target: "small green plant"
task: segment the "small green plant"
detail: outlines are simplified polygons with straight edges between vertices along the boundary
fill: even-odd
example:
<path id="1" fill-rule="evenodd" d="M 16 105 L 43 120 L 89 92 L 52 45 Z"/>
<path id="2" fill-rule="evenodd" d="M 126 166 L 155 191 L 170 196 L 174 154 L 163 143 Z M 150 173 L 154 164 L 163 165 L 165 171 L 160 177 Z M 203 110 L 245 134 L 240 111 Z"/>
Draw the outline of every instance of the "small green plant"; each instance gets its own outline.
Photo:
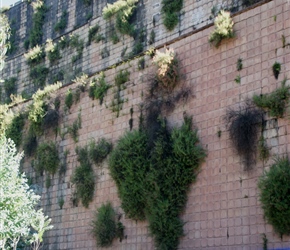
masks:
<path id="1" fill-rule="evenodd" d="M 286 40 L 285 36 L 282 34 L 281 38 L 282 44 L 282 48 L 290 47 L 290 43 L 287 43 Z"/>
<path id="2" fill-rule="evenodd" d="M 12 78 L 5 79 L 4 84 L 4 88 L 6 96 L 6 98 L 10 101 L 11 101 L 10 96 L 12 94 L 16 94 L 17 92 L 17 78 L 15 77 L 10 77 Z"/>
<path id="3" fill-rule="evenodd" d="M 51 39 L 48 39 L 46 42 L 45 51 L 47 54 L 49 60 L 51 64 L 53 64 L 58 60 L 61 58 L 60 52 L 58 44 L 54 44 Z"/>
<path id="4" fill-rule="evenodd" d="M 289 87 L 285 85 L 286 81 L 286 79 L 284 79 L 281 84 L 281 87 L 276 89 L 274 92 L 268 94 L 264 94 L 259 96 L 254 94 L 253 101 L 258 107 L 268 110 L 270 116 L 275 117 L 281 118 L 284 114 L 286 109 L 286 106 L 289 100 L 290 95 L 289 91 Z"/>
<path id="5" fill-rule="evenodd" d="M 42 48 L 38 45 L 37 45 L 34 47 L 26 53 L 25 52 L 24 56 L 26 60 L 28 65 L 32 66 L 37 64 L 44 60 L 45 54 Z"/>
<path id="6" fill-rule="evenodd" d="M 86 16 L 86 21 L 88 21 L 93 17 L 93 13 L 92 12 L 88 12 Z"/>
<path id="7" fill-rule="evenodd" d="M 105 139 L 106 138 L 101 138 L 96 145 L 96 141 L 92 140 L 89 145 L 89 156 L 93 163 L 98 164 L 102 162 L 112 150 L 112 144 Z"/>
<path id="8" fill-rule="evenodd" d="M 272 225 L 275 231 L 281 236 L 285 234 L 289 236 L 290 230 L 290 203 L 289 199 L 290 185 L 289 178 L 290 180 L 290 161 L 286 158 L 277 158 L 274 163 L 270 168 L 270 170 L 264 173 L 260 178 L 258 183 L 258 187 L 260 191 L 260 199 L 264 213 L 264 217 L 267 222 Z"/>
<path id="9" fill-rule="evenodd" d="M 268 159 L 270 155 L 269 148 L 266 143 L 266 141 L 263 135 L 261 135 L 261 136 L 258 143 L 259 158 L 263 161 Z"/>
<path id="10" fill-rule="evenodd" d="M 61 197 L 58 201 L 58 206 L 59 204 L 60 209 L 62 209 L 65 202 L 63 197 Z"/>
<path id="11" fill-rule="evenodd" d="M 78 138 L 79 134 L 78 131 L 81 127 L 81 115 L 79 114 L 77 119 L 74 121 L 72 125 L 68 127 L 68 133 L 69 133 L 71 137 L 74 141 L 76 143 L 78 142 Z"/>
<path id="12" fill-rule="evenodd" d="M 25 118 L 24 114 L 20 113 L 14 116 L 11 122 L 5 132 L 7 138 L 11 138 L 14 142 L 17 148 L 18 147 L 19 147 L 21 143 L 22 139 L 22 131 L 24 127 L 25 123 Z"/>
<path id="13" fill-rule="evenodd" d="M 241 76 L 239 75 L 237 75 L 235 79 L 235 82 L 238 84 L 240 84 L 241 80 Z"/>
<path id="14" fill-rule="evenodd" d="M 101 50 L 100 55 L 102 59 L 106 58 L 110 56 L 110 53 L 107 47 L 105 47 Z"/>
<path id="15" fill-rule="evenodd" d="M 167 49 L 166 47 L 165 52 L 161 52 L 157 50 L 156 49 L 155 55 L 152 60 L 154 64 L 158 67 L 157 76 L 157 81 L 161 83 L 162 87 L 167 88 L 171 90 L 175 87 L 178 82 L 180 77 L 179 72 L 179 68 L 178 61 L 176 57 L 176 55 L 173 49 Z"/>
<path id="16" fill-rule="evenodd" d="M 78 60 L 82 58 L 84 46 L 84 41 L 78 37 L 80 36 L 78 35 L 71 35 L 70 37 L 69 44 L 71 47 L 76 49 L 77 54 L 72 57 L 72 63 L 74 63 Z"/>
<path id="17" fill-rule="evenodd" d="M 114 32 L 110 37 L 111 40 L 113 44 L 117 44 L 120 40 L 117 34 Z"/>
<path id="18" fill-rule="evenodd" d="M 23 148 L 25 155 L 29 157 L 33 155 L 34 155 L 35 152 L 38 144 L 37 142 L 37 138 L 35 133 L 32 127 L 33 126 L 30 126 L 28 132 L 27 137 L 26 135 L 23 144 Z"/>
<path id="19" fill-rule="evenodd" d="M 272 67 L 273 72 L 275 79 L 278 79 L 280 71 L 281 71 L 281 64 L 279 62 L 275 62 Z"/>
<path id="20" fill-rule="evenodd" d="M 183 4 L 183 0 L 178 0 L 174 1 L 170 0 L 162 0 L 162 11 L 163 23 L 167 30 L 171 31 L 175 28 L 178 23 L 179 19 L 179 12 L 181 11 Z"/>
<path id="21" fill-rule="evenodd" d="M 238 58 L 236 67 L 237 69 L 237 71 L 241 71 L 243 69 L 243 65 L 242 60 L 241 58 Z"/>
<path id="22" fill-rule="evenodd" d="M 223 39 L 233 38 L 234 37 L 234 33 L 233 29 L 234 23 L 232 20 L 229 12 L 222 10 L 221 10 L 215 19 L 214 24 L 215 24 L 215 28 L 213 32 L 210 34 L 209 41 L 212 44 L 216 47 L 219 47 L 220 44 Z"/>
<path id="23" fill-rule="evenodd" d="M 145 59 L 143 56 L 142 58 L 138 60 L 138 70 L 143 70 L 145 67 Z"/>
<path id="24" fill-rule="evenodd" d="M 262 234 L 263 246 L 263 250 L 268 250 L 268 241 L 267 237 L 265 233 Z"/>
<path id="25" fill-rule="evenodd" d="M 149 45 L 152 45 L 155 41 L 155 31 L 153 30 L 151 30 L 149 41 L 148 40 Z"/>
<path id="26" fill-rule="evenodd" d="M 58 43 L 60 48 L 63 49 L 64 49 L 70 45 L 70 40 L 68 36 L 62 36 L 59 41 Z"/>
<path id="27" fill-rule="evenodd" d="M 254 108 L 250 102 L 247 102 L 244 107 L 241 107 L 237 110 L 232 109 L 228 109 L 225 118 L 229 132 L 230 137 L 232 144 L 236 151 L 242 158 L 245 163 L 245 171 L 251 168 L 255 161 L 255 157 L 257 149 L 258 139 L 258 133 L 260 126 L 262 123 L 263 114 L 261 110 Z"/>
<path id="28" fill-rule="evenodd" d="M 78 156 L 78 160 L 80 164 L 74 171 L 71 178 L 71 182 L 75 185 L 75 192 L 74 194 L 75 204 L 78 204 L 78 201 L 81 200 L 84 207 L 88 208 L 89 204 L 93 199 L 95 187 L 95 177 L 94 172 L 92 168 L 92 165 L 89 159 L 88 147 L 86 146 L 84 147 L 78 147 L 76 148 L 76 152 Z"/>
<path id="29" fill-rule="evenodd" d="M 220 129 L 217 133 L 217 135 L 220 139 L 221 138 L 222 132 Z"/>
<path id="30" fill-rule="evenodd" d="M 95 26 L 89 28 L 88 41 L 89 46 L 93 40 L 95 42 L 97 43 L 105 39 L 101 34 L 98 34 L 99 28 L 100 30 L 100 26 L 97 23 Z"/>
<path id="31" fill-rule="evenodd" d="M 73 104 L 74 100 L 73 99 L 73 93 L 71 89 L 69 89 L 66 94 L 65 99 L 65 105 L 68 110 L 70 109 Z"/>
<path id="32" fill-rule="evenodd" d="M 105 76 L 104 73 L 101 73 L 99 78 L 95 81 L 93 81 L 90 85 L 89 92 L 89 96 L 93 99 L 98 99 L 100 103 L 101 106 L 103 102 L 103 100 L 108 90 L 111 86 L 107 84 L 105 80 Z"/>
<path id="33" fill-rule="evenodd" d="M 47 176 L 45 183 L 46 190 L 47 188 L 48 190 L 51 186 L 51 180 L 50 176 Z"/>
<path id="34" fill-rule="evenodd" d="M 97 244 L 97 246 L 102 247 L 107 247 L 111 246 L 114 239 L 118 237 L 121 239 L 123 236 L 124 227 L 122 223 L 120 222 L 116 222 L 116 218 L 117 216 L 110 202 L 106 204 L 102 204 L 102 206 L 101 207 L 97 209 L 97 213 L 95 215 L 95 219 L 94 219 L 91 224 L 92 228 L 91 234 L 95 237 Z"/>
<path id="35" fill-rule="evenodd" d="M 68 13 L 67 11 L 63 11 L 60 19 L 59 22 L 58 21 L 54 27 L 54 31 L 59 33 L 63 32 L 66 28 L 68 23 Z"/>
<path id="36" fill-rule="evenodd" d="M 35 167 L 37 171 L 40 175 L 43 175 L 44 170 L 45 171 L 50 174 L 54 175 L 56 172 L 59 166 L 60 161 L 59 158 L 58 151 L 55 143 L 51 142 L 47 142 L 49 143 L 43 143 L 39 145 L 36 152 L 36 156 Z"/>
<path id="37" fill-rule="evenodd" d="M 33 24 L 32 25 L 32 29 L 29 36 L 29 44 L 31 48 L 35 47 L 37 45 L 42 43 L 43 30 L 42 28 L 44 24 L 45 20 L 45 16 L 48 9 L 42 2 L 42 4 L 36 5 L 34 5 L 34 13 L 32 19 Z"/>
<path id="38" fill-rule="evenodd" d="M 118 0 L 118 1 L 112 4 L 108 4 L 103 10 L 103 16 L 106 21 L 114 16 L 116 17 L 115 27 L 121 34 L 125 35 L 129 35 L 132 36 L 134 33 L 134 28 L 132 24 L 130 23 L 130 19 L 132 16 L 136 7 L 135 4 L 139 1 L 137 0 L 130 0 L 126 1 Z"/>
<path id="39" fill-rule="evenodd" d="M 45 86 L 46 84 L 46 79 L 49 72 L 49 69 L 46 67 L 42 65 L 38 65 L 34 67 L 30 70 L 30 71 L 29 75 L 35 87 L 40 88 Z"/>

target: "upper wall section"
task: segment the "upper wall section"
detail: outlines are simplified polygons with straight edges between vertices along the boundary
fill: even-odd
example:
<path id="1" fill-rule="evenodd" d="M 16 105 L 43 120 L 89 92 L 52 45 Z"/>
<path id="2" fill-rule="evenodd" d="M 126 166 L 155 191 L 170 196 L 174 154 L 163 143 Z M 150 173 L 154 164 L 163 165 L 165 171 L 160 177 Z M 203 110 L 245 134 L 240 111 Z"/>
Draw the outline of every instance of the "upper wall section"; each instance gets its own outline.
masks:
<path id="1" fill-rule="evenodd" d="M 70 37 L 78 34 L 82 48 L 68 46 L 60 50 L 60 57 L 55 63 L 50 63 L 47 57 L 37 68 L 28 66 L 23 54 L 27 52 L 29 37 L 33 29 L 33 16 L 34 12 L 30 2 L 24 1 L 14 5 L 6 12 L 10 21 L 12 32 L 11 40 L 12 48 L 2 74 L 2 79 L 7 79 L 14 77 L 17 81 L 17 93 L 28 97 L 38 88 L 59 80 L 65 84 L 71 82 L 78 74 L 85 73 L 91 75 L 103 70 L 130 57 L 137 55 L 151 47 L 161 47 L 182 35 L 188 34 L 213 22 L 213 13 L 221 9 L 226 9 L 236 12 L 242 10 L 245 6 L 246 0 L 209 0 L 183 1 L 183 7 L 179 15 L 179 23 L 172 31 L 168 32 L 163 24 L 161 11 L 162 5 L 162 0 L 139 0 L 134 14 L 131 21 L 136 30 L 134 36 L 119 35 L 114 28 L 114 19 L 107 21 L 102 17 L 102 10 L 107 4 L 117 2 L 113 0 L 93 0 L 89 1 L 81 0 L 45 0 L 44 3 L 48 10 L 45 14 L 44 23 L 42 27 L 42 45 L 48 39 L 52 39 L 54 43 L 59 43 L 62 37 Z M 88 43 L 88 36 L 91 28 L 99 24 L 98 35 L 99 41 Z M 55 27 L 61 20 L 64 12 L 67 12 L 66 20 L 67 24 L 62 31 L 56 31 Z M 34 78 L 36 74 L 46 76 L 41 79 Z M 120 41 L 116 42 L 113 37 L 117 34 Z M 254 0 L 250 3 L 262 2 L 258 0 Z"/>

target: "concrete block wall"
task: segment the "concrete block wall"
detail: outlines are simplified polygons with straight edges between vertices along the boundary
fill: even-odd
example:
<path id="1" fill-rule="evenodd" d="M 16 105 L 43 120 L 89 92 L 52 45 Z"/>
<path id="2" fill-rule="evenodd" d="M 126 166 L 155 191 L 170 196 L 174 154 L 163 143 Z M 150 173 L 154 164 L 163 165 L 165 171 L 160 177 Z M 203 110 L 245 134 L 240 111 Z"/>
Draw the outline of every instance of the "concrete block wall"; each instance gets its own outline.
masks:
<path id="1" fill-rule="evenodd" d="M 286 0 L 276 0 L 267 2 L 234 16 L 236 37 L 223 42 L 217 50 L 208 44 L 208 37 L 214 27 L 210 26 L 189 34 L 182 39 L 173 41 L 174 35 L 158 42 L 160 46 L 163 42 L 177 52 L 181 65 L 181 73 L 185 76 L 176 90 L 188 87 L 192 93 L 186 103 L 179 103 L 173 112 L 167 115 L 170 126 L 179 126 L 182 122 L 183 112 L 193 116 L 194 123 L 197 128 L 201 143 L 207 151 L 207 156 L 195 183 L 191 186 L 186 207 L 181 217 L 185 221 L 184 230 L 185 235 L 181 238 L 179 249 L 263 249 L 262 235 L 265 234 L 268 240 L 268 249 L 290 248 L 290 237 L 284 236 L 282 240 L 265 221 L 259 199 L 257 184 L 259 177 L 273 164 L 273 157 L 289 155 L 290 129 L 288 116 L 281 119 L 266 118 L 266 125 L 264 133 L 271 155 L 270 160 L 263 162 L 258 160 L 251 170 L 245 171 L 241 158 L 235 153 L 231 144 L 225 122 L 223 118 L 228 108 L 237 108 L 243 104 L 247 98 L 251 98 L 254 94 L 269 93 L 279 87 L 284 77 L 289 77 L 290 61 L 290 48 L 282 48 L 281 35 L 285 36 L 290 43 L 290 21 L 289 14 L 290 6 Z M 146 67 L 143 71 L 138 70 L 138 59 L 126 63 L 105 71 L 106 81 L 114 86 L 114 77 L 121 69 L 128 69 L 130 73 L 130 80 L 121 94 L 128 100 L 124 104 L 119 117 L 109 109 L 114 96 L 114 88 L 110 89 L 102 106 L 88 97 L 88 92 L 81 93 L 80 102 L 73 105 L 69 112 L 64 113 L 64 99 L 68 89 L 75 89 L 77 84 L 66 86 L 57 92 L 61 99 L 61 114 L 60 130 L 64 131 L 81 113 L 82 127 L 79 131 L 79 140 L 76 144 L 68 134 L 63 138 L 51 131 L 44 134 L 40 141 L 56 140 L 61 157 L 69 149 L 66 174 L 61 176 L 57 174 L 52 178 L 52 186 L 46 190 L 45 177 L 36 179 L 30 159 L 25 159 L 24 168 L 33 179 L 42 197 L 42 206 L 47 215 L 51 217 L 54 228 L 45 234 L 45 249 L 96 249 L 96 243 L 90 232 L 90 224 L 98 207 L 110 200 L 117 212 L 122 214 L 121 221 L 125 226 L 126 239 L 121 242 L 116 240 L 110 249 L 154 249 L 153 239 L 148 234 L 147 224 L 130 220 L 123 214 L 115 185 L 109 174 L 106 161 L 101 167 L 95 167 L 96 185 L 93 201 L 87 210 L 80 203 L 77 208 L 72 205 L 71 198 L 74 188 L 71 184 L 71 175 L 78 164 L 75 151 L 76 145 L 85 146 L 91 138 L 97 139 L 104 137 L 115 143 L 129 128 L 130 108 L 133 107 L 133 127 L 138 129 L 138 118 L 140 114 L 140 105 L 144 100 L 142 93 L 146 93 L 149 87 L 149 76 L 157 70 L 146 55 Z M 272 72 L 272 66 L 275 61 L 280 62 L 282 67 L 279 79 L 275 79 Z M 95 71 L 116 62 L 118 57 L 116 52 L 114 58 L 93 67 Z M 239 57 L 243 59 L 243 69 L 238 73 L 235 65 Z M 95 64 L 91 60 L 87 67 L 98 64 L 98 54 L 92 48 L 91 53 L 95 58 Z M 238 85 L 234 80 L 239 73 L 242 82 Z M 58 201 L 63 198 L 64 205 L 61 210 Z M 193 4 L 189 0 L 185 4 Z M 221 138 L 217 135 L 221 130 Z"/>

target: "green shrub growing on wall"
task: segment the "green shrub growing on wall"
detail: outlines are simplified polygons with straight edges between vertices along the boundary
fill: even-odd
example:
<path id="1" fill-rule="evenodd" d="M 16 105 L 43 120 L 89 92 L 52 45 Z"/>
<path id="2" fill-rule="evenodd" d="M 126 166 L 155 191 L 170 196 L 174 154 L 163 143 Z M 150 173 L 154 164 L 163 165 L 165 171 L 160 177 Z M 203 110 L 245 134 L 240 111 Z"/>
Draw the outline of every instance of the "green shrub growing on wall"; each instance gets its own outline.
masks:
<path id="1" fill-rule="evenodd" d="M 185 205 L 187 192 L 191 183 L 195 181 L 198 167 L 205 156 L 204 150 L 198 144 L 197 131 L 192 131 L 192 125 L 191 118 L 185 117 L 183 125 L 179 128 L 175 128 L 170 132 L 166 125 L 166 120 L 159 120 L 160 126 L 152 147 L 149 141 L 149 136 L 147 131 L 140 130 L 127 133 L 119 141 L 112 153 L 109 164 L 110 172 L 116 183 L 122 207 L 129 218 L 142 220 L 147 219 L 149 223 L 149 228 L 150 232 L 153 236 L 155 243 L 156 249 L 178 249 L 179 239 L 183 234 L 183 222 L 179 217 Z"/>
<path id="2" fill-rule="evenodd" d="M 260 190 L 260 199 L 264 212 L 264 216 L 266 221 L 273 226 L 275 231 L 282 236 L 283 234 L 290 235 L 290 202 L 289 198 L 290 186 L 290 161 L 286 158 L 277 158 L 274 164 L 271 166 L 269 171 L 265 172 L 263 176 L 259 180 L 258 186 Z"/>
<path id="3" fill-rule="evenodd" d="M 95 214 L 95 218 L 92 222 L 91 227 L 92 225 L 92 234 L 95 238 L 97 243 L 97 246 L 102 247 L 107 247 L 111 246 L 114 239 L 118 237 L 122 236 L 124 228 L 123 224 L 120 222 L 116 223 L 116 218 L 117 216 L 110 202 L 106 204 L 102 204 L 102 206 L 97 209 L 97 213 Z"/>
<path id="4" fill-rule="evenodd" d="M 105 77 L 104 73 L 101 73 L 99 78 L 95 81 L 93 81 L 90 85 L 89 92 L 89 96 L 93 99 L 98 99 L 100 103 L 101 106 L 103 102 L 103 100 L 108 90 L 111 86 L 105 82 Z"/>
<path id="5" fill-rule="evenodd" d="M 4 84 L 4 88 L 6 96 L 6 98 L 10 101 L 11 101 L 10 96 L 12 94 L 16 94 L 17 90 L 17 78 L 15 77 L 10 77 L 12 78 L 5 79 Z"/>
<path id="6" fill-rule="evenodd" d="M 130 19 L 132 16 L 136 7 L 135 4 L 139 1 L 137 0 L 129 0 L 127 1 L 119 0 L 112 4 L 108 4 L 103 10 L 103 16 L 106 21 L 114 16 L 116 17 L 115 27 L 121 34 L 128 35 L 132 36 L 134 33 L 134 28 L 133 24 L 130 23 Z"/>
<path id="7" fill-rule="evenodd" d="M 65 106 L 68 108 L 66 109 L 70 109 L 73 103 L 73 91 L 72 93 L 71 89 L 69 89 L 66 94 L 65 99 Z"/>
<path id="8" fill-rule="evenodd" d="M 55 143 L 51 142 L 47 142 L 49 143 L 43 143 L 39 145 L 36 152 L 36 156 L 35 167 L 37 171 L 41 176 L 45 170 L 48 174 L 55 174 L 58 169 L 60 162 L 57 148 Z"/>
<path id="9" fill-rule="evenodd" d="M 22 131 L 24 127 L 25 123 L 25 118 L 24 114 L 20 113 L 14 116 L 13 119 L 6 130 L 6 136 L 7 138 L 11 138 L 14 142 L 17 148 L 18 147 L 19 147 L 21 143 L 22 139 Z"/>
<path id="10" fill-rule="evenodd" d="M 105 139 L 106 138 L 101 138 L 98 142 L 97 144 L 94 140 L 90 142 L 89 147 L 89 155 L 91 160 L 96 164 L 98 164 L 102 162 L 112 150 L 112 144 Z"/>
<path id="11" fill-rule="evenodd" d="M 174 29 L 178 23 L 179 19 L 179 12 L 181 11 L 183 4 L 183 0 L 173 0 L 175 1 L 169 0 L 162 0 L 162 9 L 163 23 L 166 28 L 170 31 Z"/>
<path id="12" fill-rule="evenodd" d="M 35 87 L 40 88 L 45 86 L 46 84 L 46 79 L 49 72 L 49 69 L 42 65 L 38 65 L 34 67 L 33 67 L 30 71 L 29 75 Z"/>
<path id="13" fill-rule="evenodd" d="M 59 33 L 63 32 L 66 29 L 68 21 L 68 13 L 67 11 L 63 11 L 60 19 L 59 22 L 58 21 L 54 27 L 54 30 Z"/>
<path id="14" fill-rule="evenodd" d="M 38 144 L 36 135 L 34 129 L 30 125 L 27 136 L 26 135 L 23 144 L 23 148 L 25 155 L 26 156 L 30 157 L 30 156 L 34 155 L 35 152 Z"/>
<path id="15" fill-rule="evenodd" d="M 71 178 L 71 182 L 75 185 L 75 193 L 74 193 L 76 201 L 75 200 L 75 205 L 77 205 L 80 199 L 84 207 L 88 208 L 89 204 L 93 199 L 95 187 L 95 176 L 94 172 L 92 168 L 92 165 L 89 159 L 88 147 L 86 146 L 84 147 L 78 147 L 77 146 L 76 151 L 80 165 L 75 169 Z"/>
<path id="16" fill-rule="evenodd" d="M 270 116 L 281 118 L 284 114 L 286 109 L 286 106 L 288 103 L 290 95 L 289 91 L 289 87 L 285 85 L 286 83 L 286 79 L 284 79 L 281 84 L 281 87 L 276 89 L 274 92 L 268 94 L 264 94 L 259 96 L 254 94 L 253 101 L 257 106 L 267 110 L 268 111 Z"/>

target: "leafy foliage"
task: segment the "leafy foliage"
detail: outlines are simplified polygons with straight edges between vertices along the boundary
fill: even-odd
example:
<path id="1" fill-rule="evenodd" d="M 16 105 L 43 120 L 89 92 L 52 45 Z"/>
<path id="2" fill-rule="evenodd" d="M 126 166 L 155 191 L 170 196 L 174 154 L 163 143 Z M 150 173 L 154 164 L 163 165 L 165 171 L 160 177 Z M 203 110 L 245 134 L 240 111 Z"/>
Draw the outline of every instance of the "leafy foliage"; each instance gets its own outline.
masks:
<path id="1" fill-rule="evenodd" d="M 112 144 L 105 139 L 106 138 L 102 138 L 98 141 L 97 145 L 96 142 L 93 140 L 91 141 L 89 145 L 89 156 L 92 161 L 96 164 L 98 164 L 102 162 L 112 150 Z"/>
<path id="2" fill-rule="evenodd" d="M 270 155 L 269 148 L 266 143 L 266 141 L 263 135 L 260 138 L 258 143 L 259 157 L 262 160 L 266 160 L 268 159 Z"/>
<path id="3" fill-rule="evenodd" d="M 177 249 L 179 241 L 179 237 L 183 236 L 183 223 L 179 217 L 183 209 L 186 202 L 186 195 L 190 185 L 195 179 L 197 174 L 197 170 L 201 161 L 206 156 L 204 151 L 198 144 L 197 131 L 191 131 L 192 127 L 191 118 L 185 117 L 184 124 L 179 128 L 175 128 L 170 132 L 167 128 L 165 120 L 159 120 L 160 124 L 160 128 L 157 133 L 153 146 L 150 146 L 147 132 L 143 130 L 134 131 L 126 134 L 119 141 L 117 145 L 111 154 L 109 166 L 111 174 L 116 183 L 122 207 L 129 218 L 142 220 L 147 219 L 149 223 L 149 229 L 154 238 L 157 249 Z"/>
<path id="4" fill-rule="evenodd" d="M 183 4 L 183 0 L 174 0 L 176 1 L 168 0 L 162 0 L 162 4 L 163 22 L 164 26 L 168 29 L 167 30 L 171 31 L 175 28 L 178 23 L 179 19 L 179 12 L 181 11 Z"/>
<path id="5" fill-rule="evenodd" d="M 17 90 L 17 78 L 15 77 L 10 77 L 12 78 L 5 79 L 4 84 L 4 88 L 6 96 L 6 97 L 10 99 L 10 95 L 12 94 L 16 94 Z"/>
<path id="6" fill-rule="evenodd" d="M 97 242 L 97 246 L 102 247 L 108 247 L 112 245 L 113 240 L 117 237 L 122 238 L 122 236 L 124 228 L 123 224 L 120 222 L 116 223 L 116 214 L 111 204 L 107 203 L 108 204 L 102 204 L 102 206 L 101 207 L 97 209 L 97 213 L 95 214 L 95 218 L 92 222 L 92 235 L 95 237 Z"/>
<path id="7" fill-rule="evenodd" d="M 281 64 L 279 62 L 275 62 L 272 67 L 273 72 L 275 79 L 278 79 L 279 74 L 281 70 Z"/>
<path id="8" fill-rule="evenodd" d="M 65 99 L 65 106 L 69 109 L 70 109 L 73 103 L 73 91 L 72 93 L 71 89 L 69 89 L 66 94 Z"/>
<path id="9" fill-rule="evenodd" d="M 132 36 L 134 33 L 134 27 L 130 22 L 130 20 L 133 14 L 136 7 L 135 4 L 139 1 L 137 0 L 129 0 L 125 1 L 121 0 L 119 0 L 112 4 L 108 4 L 103 10 L 103 16 L 105 20 L 107 20 L 114 16 L 116 17 L 115 27 L 120 33 L 124 35 L 128 35 Z"/>
<path id="10" fill-rule="evenodd" d="M 31 244 L 36 244 L 37 241 L 39 247 L 43 239 L 43 235 L 45 231 L 51 229 L 50 223 L 50 219 L 43 214 L 42 210 L 36 210 L 35 206 L 39 202 L 40 197 L 34 194 L 27 184 L 27 179 L 24 174 L 20 173 L 19 168 L 22 155 L 17 153 L 14 143 L 9 139 L 7 139 L 2 136 L 0 140 L 0 194 L 1 192 L 0 201 L 0 223 L 1 227 L 0 242 L 0 249 L 8 249 L 7 244 L 10 240 L 15 248 L 17 247 L 20 237 L 30 241 Z M 32 238 L 28 238 L 31 226 L 36 231 Z"/>
<path id="11" fill-rule="evenodd" d="M 6 131 L 6 137 L 12 139 L 17 147 L 21 144 L 22 136 L 22 131 L 25 124 L 25 116 L 21 113 L 14 116 L 12 121 L 9 125 Z"/>
<path id="12" fill-rule="evenodd" d="M 245 103 L 247 104 L 243 107 L 239 107 L 239 110 L 228 109 L 225 118 L 228 128 L 231 141 L 233 146 L 237 152 L 243 159 L 245 162 L 246 169 L 250 169 L 255 160 L 256 153 L 258 140 L 258 131 L 260 126 L 262 122 L 263 115 L 262 111 L 255 108 L 249 103 Z"/>
<path id="13" fill-rule="evenodd" d="M 79 134 L 78 131 L 81 127 L 81 115 L 79 114 L 77 119 L 74 121 L 72 125 L 68 127 L 68 132 L 73 140 L 74 140 L 75 143 L 78 142 L 78 138 Z"/>
<path id="14" fill-rule="evenodd" d="M 42 65 L 38 65 L 34 67 L 30 70 L 30 71 L 29 75 L 32 80 L 32 82 L 36 87 L 41 88 L 39 87 L 44 87 L 46 83 L 46 79 L 49 72 L 49 69 Z"/>
<path id="15" fill-rule="evenodd" d="M 264 216 L 267 222 L 273 226 L 275 231 L 281 235 L 285 234 L 290 235 L 290 204 L 289 197 L 290 187 L 289 183 L 290 177 L 290 161 L 286 158 L 277 158 L 275 162 L 271 167 L 269 171 L 265 172 L 263 176 L 259 180 L 258 186 L 260 190 L 260 199 L 264 212 Z"/>
<path id="16" fill-rule="evenodd" d="M 54 30 L 57 32 L 61 33 L 62 32 L 66 29 L 68 21 L 68 13 L 67 11 L 63 11 L 60 19 L 59 22 L 58 21 L 54 27 Z"/>
<path id="17" fill-rule="evenodd" d="M 92 165 L 89 159 L 88 147 L 87 146 L 83 147 L 84 148 L 78 147 L 76 148 L 76 152 L 78 156 L 78 160 L 80 164 L 74 171 L 72 176 L 71 181 L 75 186 L 75 190 L 76 189 L 74 194 L 76 199 L 76 204 L 77 206 L 79 200 L 81 200 L 84 207 L 88 208 L 89 204 L 93 199 L 94 192 L 95 188 L 95 176 L 94 172 L 92 168 Z"/>
<path id="18" fill-rule="evenodd" d="M 282 83 L 280 88 L 278 88 L 273 92 L 268 94 L 260 95 L 261 96 L 254 95 L 253 100 L 253 101 L 257 106 L 267 110 L 268 111 L 270 116 L 281 118 L 284 115 L 287 103 L 288 103 L 290 95 L 289 91 L 289 87 L 285 85 L 286 81 L 286 78 Z"/>
<path id="19" fill-rule="evenodd" d="M 47 142 L 40 144 L 37 149 L 36 156 L 35 167 L 38 173 L 42 175 L 44 170 L 50 174 L 55 174 L 59 166 L 60 162 L 58 154 L 58 151 L 55 143 L 51 142 L 45 143 Z"/>
<path id="20" fill-rule="evenodd" d="M 98 34 L 99 28 L 100 30 L 100 26 L 97 23 L 95 26 L 89 28 L 88 41 L 89 46 L 93 40 L 95 42 L 97 43 L 105 39 L 101 34 Z"/>
<path id="21" fill-rule="evenodd" d="M 89 96 L 93 99 L 98 99 L 100 103 L 101 106 L 103 102 L 103 100 L 108 90 L 111 86 L 107 84 L 105 80 L 105 76 L 104 73 L 101 73 L 99 78 L 95 81 L 90 84 L 89 92 Z"/>
<path id="22" fill-rule="evenodd" d="M 223 39 L 232 38 L 234 37 L 234 33 L 233 28 L 234 24 L 232 20 L 229 12 L 222 10 L 221 10 L 215 19 L 214 24 L 215 24 L 215 28 L 213 32 L 210 34 L 209 41 L 211 43 L 216 47 L 219 47 L 220 44 Z"/>
<path id="23" fill-rule="evenodd" d="M 35 153 L 38 143 L 37 142 L 37 138 L 34 130 L 32 126 L 31 125 L 25 138 L 23 144 L 23 148 L 26 156 L 30 157 L 31 156 Z"/>

